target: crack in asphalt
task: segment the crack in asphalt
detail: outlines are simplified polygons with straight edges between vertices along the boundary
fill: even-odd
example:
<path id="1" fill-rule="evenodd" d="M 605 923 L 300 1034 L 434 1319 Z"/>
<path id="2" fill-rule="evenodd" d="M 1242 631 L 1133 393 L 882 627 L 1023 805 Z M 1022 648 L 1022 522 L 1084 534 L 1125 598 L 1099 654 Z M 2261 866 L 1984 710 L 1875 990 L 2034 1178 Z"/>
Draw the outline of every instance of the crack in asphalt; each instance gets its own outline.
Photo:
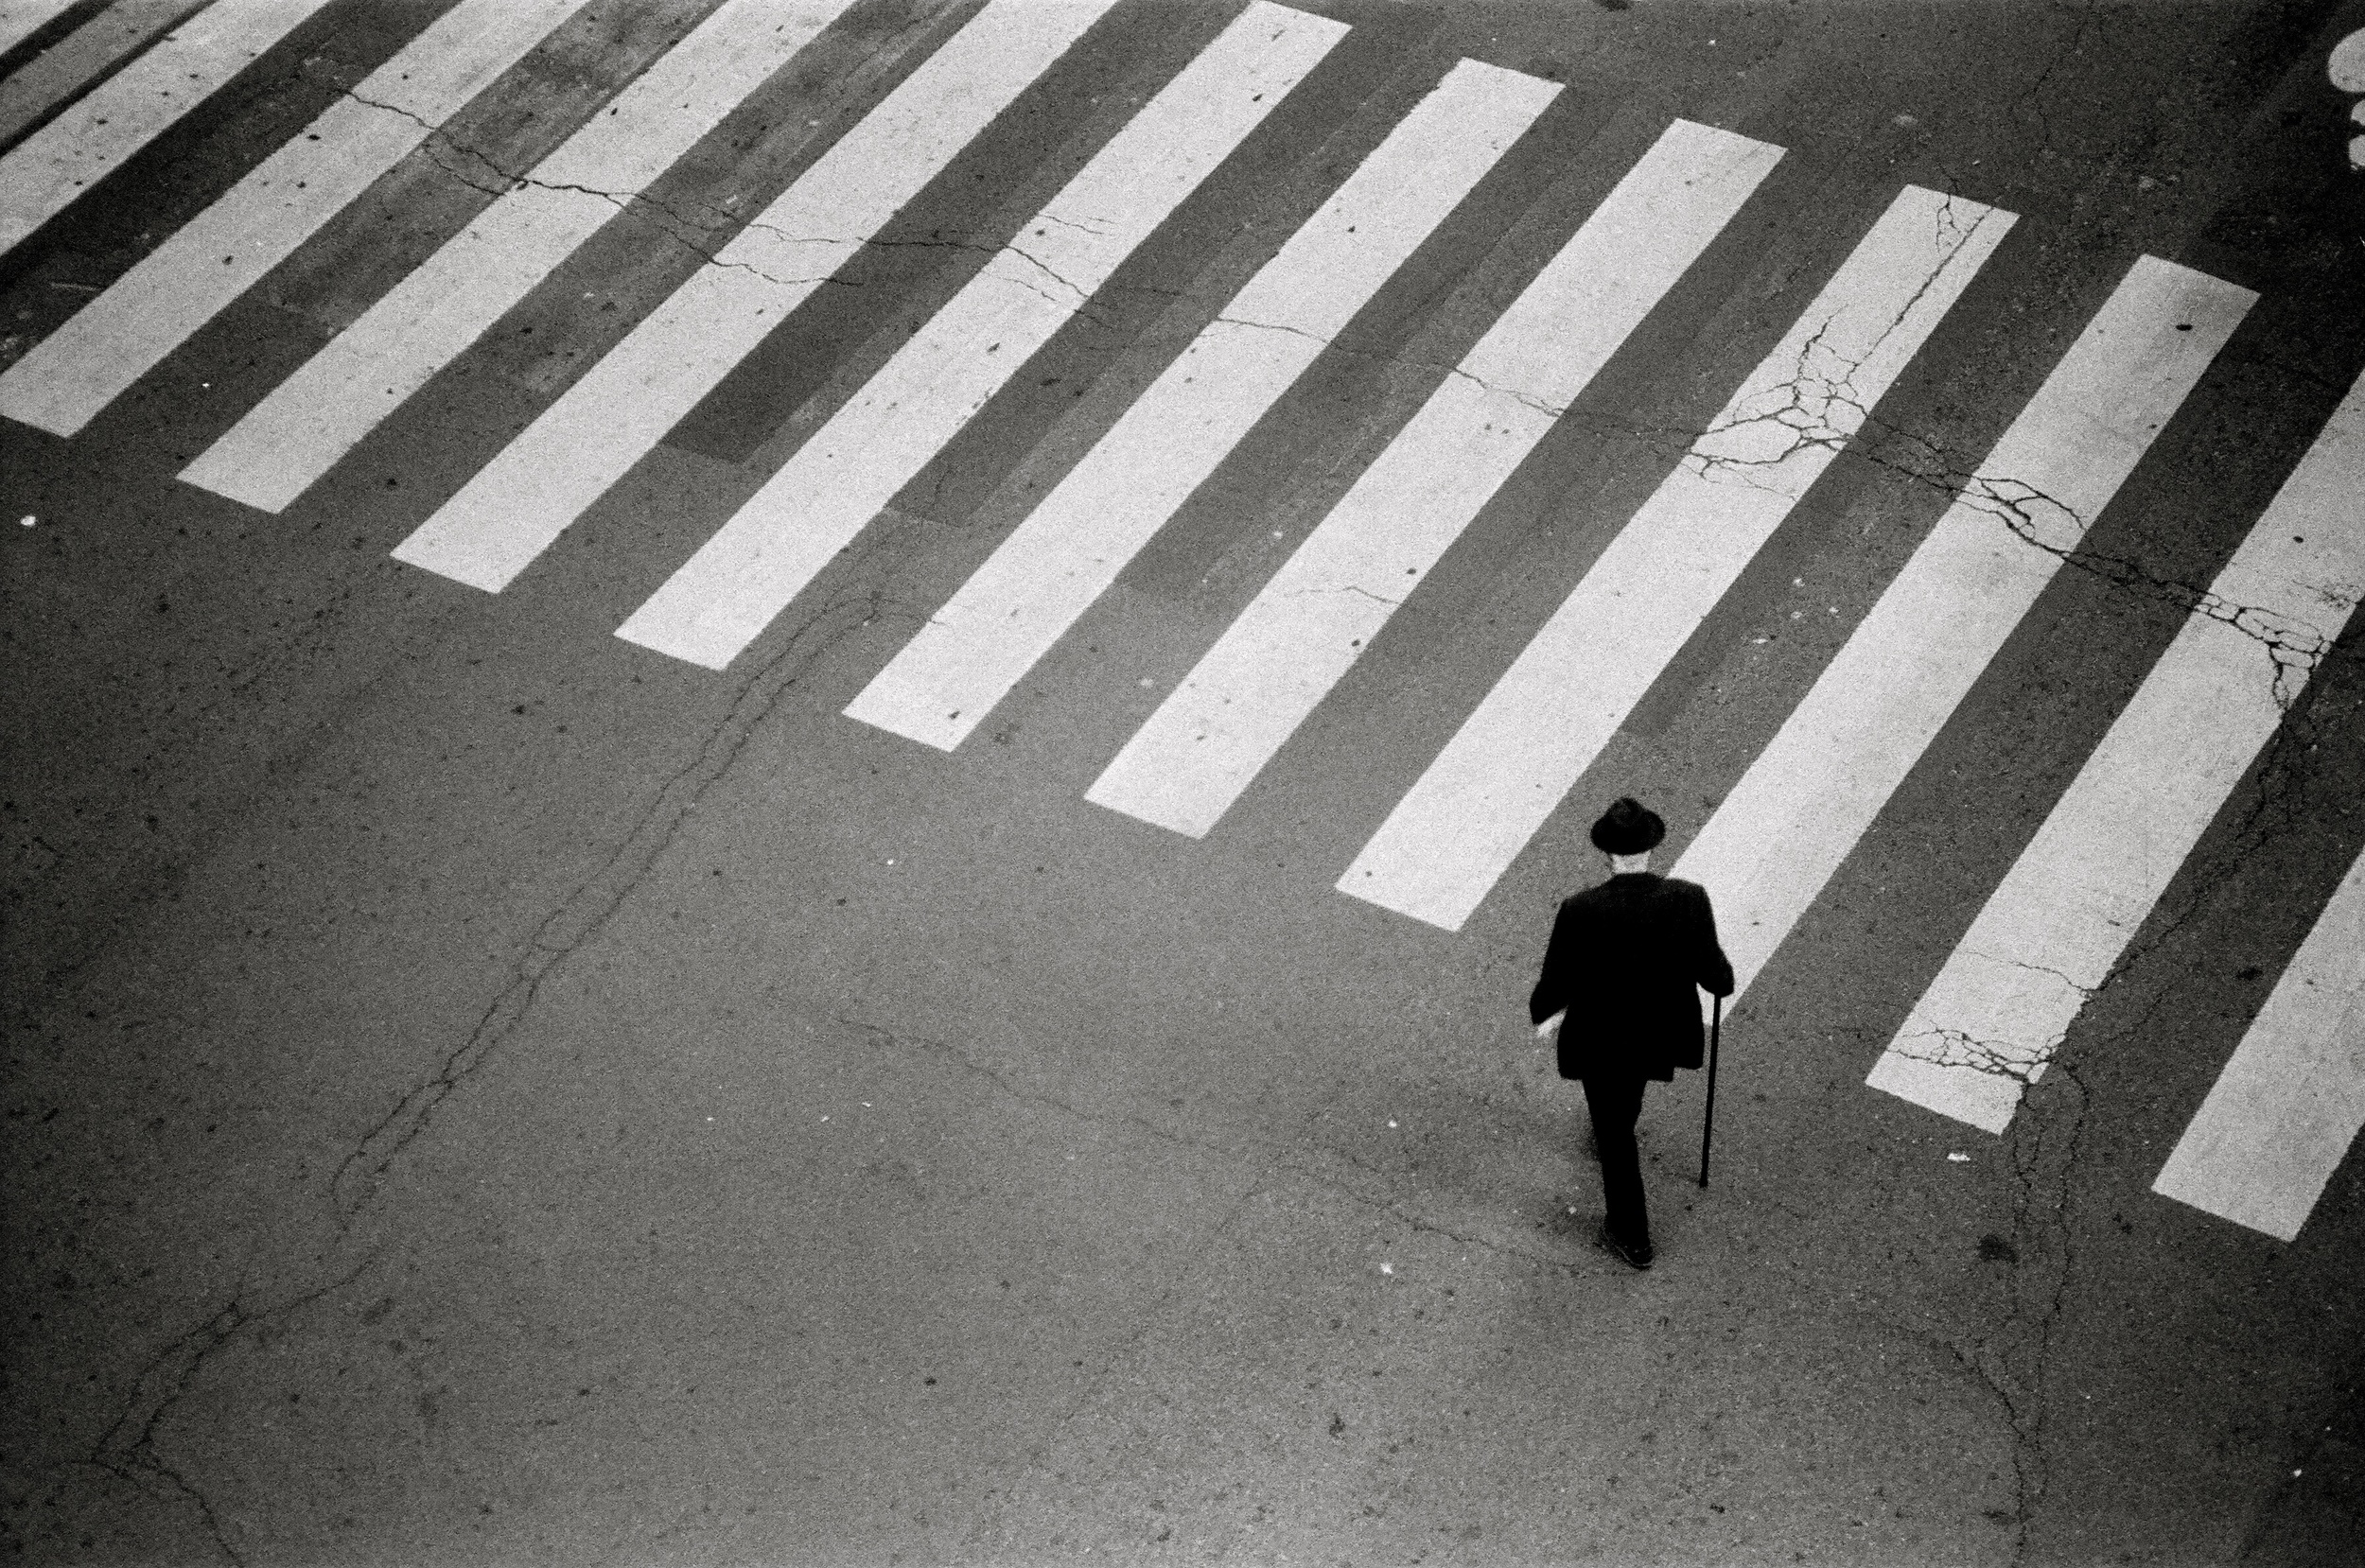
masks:
<path id="1" fill-rule="evenodd" d="M 2102 554 L 2082 545 L 2089 517 L 2037 485 L 1975 466 L 1964 468 L 1936 442 L 1878 418 L 1854 381 L 1865 360 L 1844 357 L 1825 342 L 1837 313 L 1802 340 L 1793 375 L 1766 390 L 1785 395 L 1780 405 L 1714 419 L 1695 432 L 1681 427 L 1656 427 L 1618 416 L 1587 415 L 1585 422 L 1598 432 L 1685 441 L 1677 461 L 1702 475 L 1715 474 L 1786 495 L 1785 487 L 1755 484 L 1754 471 L 1779 471 L 1802 451 L 1817 448 L 1844 451 L 1993 517 L 2022 541 L 2111 584 L 2221 622 L 2262 644 L 2274 670 L 2269 684 L 2278 706 L 2287 712 L 2297 693 L 2292 672 L 2316 669 L 2335 642 L 2321 628 L 2264 606 L 2239 604 L 2205 589 L 2151 571 L 2130 558 Z M 1516 389 L 1486 381 L 1458 365 L 1390 359 L 1392 365 L 1448 373 L 1557 420 L 1570 411 Z M 1771 456 L 1749 458 L 1713 449 L 1718 438 L 1769 425 L 1789 433 L 1788 443 Z M 1331 350 L 1376 359 L 1290 325 L 1218 314 L 1216 322 L 1305 336 Z M 2365 584 L 2314 589 L 2328 610 L 2343 619 L 2365 595 Z M 1874 346 L 1899 327 L 1946 269 L 1940 267 L 1893 317 Z M 1835 407 L 1854 410 L 1858 428 L 1843 432 L 1829 417 Z M 1918 464 L 1888 455 L 1883 448 L 1893 441 L 1929 461 Z M 1940 222 L 1953 223 L 1951 193 Z"/>
<path id="2" fill-rule="evenodd" d="M 2122 1045 L 2146 1037 L 2175 998 L 2170 986 L 2150 986 L 2134 1017 L 2109 1036 L 2086 1040 L 2075 1054 L 2047 1054 L 2047 1083 L 2068 1085 L 2073 1109 L 2065 1116 L 2048 1106 L 2045 1116 L 2016 1116 L 2007 1135 L 2018 1185 L 2012 1233 L 2021 1244 L 2005 1259 L 2012 1308 L 2004 1324 L 2016 1334 L 1988 1363 L 1980 1354 L 1962 1358 L 2006 1406 L 2015 1437 L 2015 1563 L 2026 1560 L 2031 1518 L 2049 1490 L 2048 1432 L 2053 1340 L 2078 1259 L 2069 1211 L 2079 1191 L 2076 1169 L 2094 1096 L 2078 1069 L 2087 1054 L 2108 1056 Z M 2149 939 L 2129 943 L 2095 987 L 2076 987 L 2090 1000 L 2131 976 L 2210 908 L 2211 893 L 2273 832 L 2269 817 L 2291 801 L 2313 752 L 2313 727 L 2304 717 L 2279 728 L 2267 752 L 2248 801 L 2213 865 L 2199 868 L 2192 896 L 2172 904 L 2164 899 L 2146 920 Z"/>
<path id="3" fill-rule="evenodd" d="M 706 791 L 727 771 L 780 700 L 838 640 L 878 617 L 885 601 L 876 591 L 849 592 L 821 605 L 790 634 L 777 654 L 748 677 L 739 697 L 692 758 L 673 775 L 604 865 L 576 888 L 538 927 L 508 984 L 482 1013 L 467 1037 L 354 1144 L 330 1179 L 328 1196 L 335 1228 L 319 1266 L 331 1267 L 356 1246 L 355 1222 L 377 1200 L 391 1164 L 427 1129 L 438 1106 L 477 1073 L 524 1021 L 552 972 L 601 932 L 671 845 Z M 322 1283 L 305 1285 L 268 1307 L 251 1307 L 245 1289 L 157 1353 L 134 1379 L 132 1395 L 87 1463 L 128 1479 L 149 1477 L 196 1504 L 218 1548 L 234 1565 L 241 1562 L 209 1498 L 155 1453 L 157 1426 L 192 1386 L 204 1360 L 256 1325 L 275 1320 L 347 1285 L 377 1260 L 373 1250 Z"/>
<path id="4" fill-rule="evenodd" d="M 1043 299 L 1105 326 L 1110 322 L 1088 309 L 1094 291 L 1083 288 L 1021 245 L 934 236 L 927 240 L 797 235 L 760 220 L 742 220 L 725 208 L 698 203 L 713 219 L 705 223 L 642 190 L 621 193 L 586 184 L 544 180 L 530 171 L 508 168 L 488 153 L 457 141 L 438 124 L 400 105 L 362 96 L 356 88 L 339 84 L 339 91 L 353 102 L 412 121 L 426 132 L 420 148 L 436 166 L 463 184 L 497 200 L 521 188 L 579 194 L 610 203 L 622 214 L 656 218 L 651 227 L 699 257 L 702 264 L 745 271 L 780 287 L 832 284 L 861 287 L 835 276 L 842 268 L 812 277 L 782 277 L 746 261 L 721 257 L 721 246 L 702 242 L 702 233 L 740 224 L 741 229 L 771 233 L 793 246 L 809 244 L 855 249 L 947 249 L 1017 257 L 1064 292 L 1037 288 Z M 1036 213 L 1028 222 L 1053 222 L 1100 238 L 1106 231 L 1046 210 Z M 462 163 L 480 166 L 489 177 L 480 178 Z M 1030 287 L 1026 280 L 1004 274 L 1006 280 Z"/>
<path id="5" fill-rule="evenodd" d="M 2109 1056 L 2120 1047 L 2148 1036 L 2176 995 L 2171 986 L 2150 986 L 2132 1019 L 2109 1036 L 2083 1040 L 2076 1052 L 2063 1053 L 2068 1037 L 2055 1041 L 2044 1057 L 2048 1084 L 2064 1084 L 2073 1107 L 2065 1116 L 2048 1104 L 2042 1116 L 2016 1116 L 2007 1132 L 2017 1188 L 2012 1228 L 2018 1246 L 2005 1256 L 2011 1306 L 2003 1326 L 2012 1336 L 1997 1350 L 1985 1338 L 1975 1342 L 1976 1354 L 1955 1353 L 2005 1406 L 2014 1436 L 2015 1505 L 2009 1519 L 2015 1530 L 2014 1564 L 2028 1559 L 2031 1519 L 2049 1490 L 2051 1458 L 2048 1447 L 2054 1339 L 2078 1258 L 2070 1211 L 2081 1189 L 2076 1177 L 2094 1095 L 2078 1068 L 2087 1055 Z M 2315 745 L 2313 725 L 2304 714 L 2277 729 L 2254 772 L 2254 786 L 2214 862 L 2179 873 L 2191 879 L 2192 895 L 2174 903 L 2164 897 L 2146 917 L 2146 939 L 2129 941 L 2099 983 L 2088 988 L 2043 966 L 2019 964 L 2071 984 L 2088 1002 L 2131 977 L 2211 908 L 2211 896 L 2276 829 L 2270 819 L 2301 792 Z M 1994 1069 L 2027 1081 L 2020 1065 L 2005 1060 Z M 1956 1040 L 1975 1052 L 1996 1048 L 1955 1034 Z M 1984 1067 L 1978 1060 L 1956 1060 L 1953 1065 Z"/>
<path id="6" fill-rule="evenodd" d="M 582 883 L 541 923 L 504 989 L 483 1009 L 465 1041 L 447 1055 L 436 1072 L 416 1085 L 354 1145 L 332 1178 L 329 1190 L 342 1229 L 375 1195 L 377 1182 L 401 1152 L 423 1132 L 438 1106 L 464 1084 L 526 1019 L 551 973 L 600 932 L 670 845 L 707 790 L 727 772 L 780 699 L 837 640 L 863 623 L 845 611 L 857 605 L 874 619 L 883 601 L 875 591 L 828 601 L 789 635 L 780 653 L 750 679 L 729 713 L 692 759 L 675 772 L 604 866 Z"/>
<path id="7" fill-rule="evenodd" d="M 2032 1458 L 2034 1486 L 2025 1488 L 2017 1519 L 2023 1535 L 2014 1561 L 2025 1557 L 2027 1515 L 2043 1496 L 2047 1458 L 2044 1447 L 2052 1330 L 2061 1312 L 2076 1257 L 2067 1211 L 2077 1189 L 2074 1174 L 2093 1096 L 2077 1067 L 2088 1054 L 2107 1057 L 2123 1045 L 2147 1037 L 2176 996 L 2172 986 L 2150 986 L 2132 1019 L 2107 1037 L 2085 1040 L 2078 1051 L 2052 1062 L 2050 1081 L 2067 1082 L 2075 1094 L 2075 1112 L 2066 1119 L 2065 1142 L 2047 1193 L 2037 1192 L 2037 1171 L 2048 1124 L 2059 1124 L 2059 1116 L 2016 1118 L 2011 1130 L 2016 1169 L 2023 1175 L 2023 1200 L 2015 1221 L 2016 1235 L 2027 1218 L 2049 1222 L 2058 1258 L 2049 1289 L 2041 1290 L 2024 1399 L 2015 1413 L 2015 1429 Z M 2213 892 L 2268 841 L 2277 826 L 2270 820 L 2303 791 L 2316 744 L 2314 726 L 2305 713 L 2278 728 L 2253 772 L 2254 785 L 2213 863 L 2185 869 L 2193 892 L 2173 904 L 2164 897 L 2146 917 L 2147 939 L 2130 941 L 2090 997 L 2125 980 L 2162 953 L 2187 927 L 2210 913 Z"/>
<path id="8" fill-rule="evenodd" d="M 1392 609 L 1400 606 L 1403 601 L 1381 596 L 1357 584 L 1341 583 L 1289 590 L 1280 597 L 1291 599 L 1342 595 L 1359 596 L 1382 607 Z"/>
<path id="9" fill-rule="evenodd" d="M 2023 959 L 1987 951 L 1965 949 L 1967 954 L 1989 963 L 2037 973 L 2058 980 L 2090 1002 L 2101 987 L 2099 984 L 2092 985 L 2079 982 L 2064 970 Z"/>
<path id="10" fill-rule="evenodd" d="M 2014 1179 L 2010 1243 L 1991 1247 L 2000 1238 L 1982 1238 L 1981 1256 L 2005 1264 L 2004 1310 L 1991 1325 L 1957 1340 L 1906 1321 L 1896 1326 L 1945 1350 L 1957 1368 L 1993 1401 L 2011 1435 L 2012 1507 L 1988 1515 L 2013 1531 L 2011 1563 L 2027 1559 L 2033 1517 L 2050 1490 L 2049 1407 L 2055 1334 L 2064 1311 L 2076 1261 L 2069 1212 L 2093 1094 L 2073 1064 L 2053 1064 L 2052 1079 L 2071 1085 L 2076 1106 L 2068 1117 L 2016 1117 L 2006 1136 Z"/>
<path id="11" fill-rule="evenodd" d="M 2071 505 L 2029 483 L 1979 469 L 1933 471 L 1885 456 L 1861 441 L 1855 454 L 1879 467 L 1946 494 L 1954 504 L 1966 504 L 2002 523 L 2017 539 L 2108 584 L 2221 622 L 2263 645 L 2275 671 L 2269 684 L 2279 706 L 2287 711 L 2297 692 L 2290 679 L 2293 670 L 2314 671 L 2337 642 L 2320 628 L 2268 606 L 2239 604 L 2222 598 L 2214 591 L 2154 573 L 2129 558 L 2107 555 L 2083 548 L 2086 519 Z M 2315 586 L 2315 595 L 2343 618 L 2365 593 L 2365 584 L 2354 587 Z M 1878 438 L 1897 438 L 1944 461 L 1943 448 L 1894 426 L 1868 419 L 1865 427 Z M 2064 544 L 2045 535 L 2064 529 L 2061 523 L 2040 514 L 2039 507 L 2051 507 L 2076 541 Z M 1786 454 L 1759 463 L 1779 463 Z"/>
<path id="12" fill-rule="evenodd" d="M 1941 1067 L 1961 1068 L 2018 1082 L 2024 1086 L 2032 1083 L 2044 1063 L 2041 1057 L 2031 1060 L 2024 1048 L 2015 1044 L 1980 1038 L 1955 1027 L 1929 1024 L 1911 1035 L 1901 1033 L 1890 1048 L 1901 1057 Z M 1925 1049 L 1919 1045 L 1922 1041 L 1935 1042 Z"/>
<path id="13" fill-rule="evenodd" d="M 135 1485 L 156 1485 L 195 1506 L 216 1548 L 236 1568 L 243 1568 L 244 1559 L 232 1542 L 208 1495 L 158 1454 L 155 1441 L 158 1426 L 177 1402 L 189 1392 L 208 1357 L 253 1326 L 281 1319 L 350 1284 L 377 1261 L 371 1253 L 339 1276 L 264 1309 L 249 1309 L 243 1290 L 152 1358 L 134 1380 L 132 1398 L 83 1463 Z"/>
<path id="14" fill-rule="evenodd" d="M 2025 1368 L 2011 1378 L 2014 1441 L 2016 1563 L 2029 1551 L 2031 1519 L 2049 1490 L 2051 1459 L 2047 1442 L 2054 1333 L 2063 1314 L 2075 1259 L 2068 1212 L 2093 1095 L 2073 1063 L 2057 1063 L 2053 1077 L 2075 1089 L 2075 1109 L 2062 1128 L 2059 1116 L 2015 1118 L 2010 1152 L 2021 1190 L 2015 1204 L 2013 1234 L 2022 1243 L 2006 1261 L 2010 1305 L 2004 1327 L 2018 1331 L 2018 1343 L 2005 1349 L 2006 1368 L 2016 1360 Z M 2058 1157 L 2049 1155 L 2046 1145 L 2058 1127 L 2064 1143 Z"/>

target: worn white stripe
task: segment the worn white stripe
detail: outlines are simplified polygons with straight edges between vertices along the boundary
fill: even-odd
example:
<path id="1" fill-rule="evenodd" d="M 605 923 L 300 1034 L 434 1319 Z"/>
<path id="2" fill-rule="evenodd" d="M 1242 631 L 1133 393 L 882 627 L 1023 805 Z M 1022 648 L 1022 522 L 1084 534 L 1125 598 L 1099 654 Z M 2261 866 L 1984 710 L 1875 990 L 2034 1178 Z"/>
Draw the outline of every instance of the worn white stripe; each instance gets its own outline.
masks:
<path id="1" fill-rule="evenodd" d="M 1718 905 L 1720 935 L 1744 991 L 1848 854 L 2075 546 L 2119 488 L 2255 299 L 2251 292 L 2164 261 L 2141 258 L 1976 470 L 1970 482 L 1675 865 L 1674 874 L 1708 886 Z"/>
<path id="2" fill-rule="evenodd" d="M 69 9 L 77 0 L 7 0 L 0 4 L 0 53 L 11 49 Z"/>
<path id="3" fill-rule="evenodd" d="M 691 559 L 617 631 L 626 640 L 710 668 L 722 670 L 1093 294 L 1125 258 L 1217 167 L 1348 30 L 1344 24 L 1257 0 L 1166 86 L 951 301 Z"/>
<path id="4" fill-rule="evenodd" d="M 1459 930 L 1784 518 L 1850 440 L 2012 225 L 2014 215 L 1910 185 L 1900 196 L 1531 642 L 1370 841 L 1338 884 L 1341 891 L 1449 930 Z"/>
<path id="5" fill-rule="evenodd" d="M 0 412 L 60 435 L 72 435 L 421 144 L 432 130 L 511 67 L 584 0 L 462 0 L 180 231 L 0 376 Z"/>
<path id="6" fill-rule="evenodd" d="M 2359 856 L 2297 952 L 2153 1183 L 2153 1192 L 2287 1242 L 2294 1240 L 2365 1123 L 2365 855 Z"/>
<path id="7" fill-rule="evenodd" d="M 2365 584 L 2365 379 L 2359 380 L 1981 912 L 1867 1078 L 1870 1085 L 1988 1131 L 2001 1132 L 2092 992 L 2101 984 L 2351 616 Z"/>
<path id="8" fill-rule="evenodd" d="M 283 510 L 447 364 L 465 350 L 647 185 L 849 7 L 853 0 L 728 0 L 503 196 L 285 382 L 182 473 L 182 479 L 270 513 Z"/>
<path id="9" fill-rule="evenodd" d="M 11 249 L 169 127 L 320 9 L 329 0 L 219 0 L 0 159 L 0 253 Z"/>
<path id="10" fill-rule="evenodd" d="M 205 0 L 120 0 L 0 81 L 0 144 L 13 139 L 25 129 L 199 8 Z"/>
<path id="11" fill-rule="evenodd" d="M 947 751 L 955 747 L 1076 621 L 1121 570 L 1561 90 L 1557 84 L 1465 59 L 1414 108 L 1150 387 L 845 711 L 851 717 Z"/>
<path id="12" fill-rule="evenodd" d="M 1111 8 L 1115 0 L 994 0 L 852 128 L 706 266 L 622 340 L 393 552 L 401 561 L 490 592 L 501 589 L 642 457 L 792 311 L 867 245 L 889 218 Z"/>
<path id="13" fill-rule="evenodd" d="M 1781 148 L 1680 120 L 1664 132 L 1124 748 L 1086 793 L 1094 802 L 1193 836 L 1203 835 L 1360 653 L 1361 649 L 1640 321 L 1723 228 L 1781 155 Z"/>

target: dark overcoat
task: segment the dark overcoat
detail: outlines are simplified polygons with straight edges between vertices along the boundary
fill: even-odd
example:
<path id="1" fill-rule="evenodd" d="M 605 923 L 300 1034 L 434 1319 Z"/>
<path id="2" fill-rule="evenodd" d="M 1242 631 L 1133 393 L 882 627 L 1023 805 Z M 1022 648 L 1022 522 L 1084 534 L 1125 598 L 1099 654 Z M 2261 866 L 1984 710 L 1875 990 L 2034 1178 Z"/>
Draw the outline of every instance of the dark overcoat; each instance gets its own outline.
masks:
<path id="1" fill-rule="evenodd" d="M 1643 871 L 1618 875 L 1562 902 L 1529 1008 L 1534 1024 L 1566 1008 L 1558 1035 L 1558 1068 L 1563 1078 L 1636 1077 L 1670 1081 L 1675 1068 L 1697 1069 L 1702 1065 L 1704 1036 L 1696 986 L 1722 998 L 1734 990 L 1734 973 L 1717 940 L 1708 896 L 1700 885 Z"/>

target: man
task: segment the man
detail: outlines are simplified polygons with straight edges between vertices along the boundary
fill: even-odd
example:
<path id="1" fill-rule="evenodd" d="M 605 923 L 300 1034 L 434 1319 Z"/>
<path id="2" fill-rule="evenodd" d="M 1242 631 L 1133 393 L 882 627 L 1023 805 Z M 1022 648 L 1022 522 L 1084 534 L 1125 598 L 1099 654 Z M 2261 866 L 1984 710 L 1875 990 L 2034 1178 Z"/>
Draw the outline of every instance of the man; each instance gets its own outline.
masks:
<path id="1" fill-rule="evenodd" d="M 1717 940 L 1708 897 L 1699 885 L 1650 873 L 1648 853 L 1664 838 L 1664 821 L 1630 797 L 1621 797 L 1591 827 L 1591 843 L 1608 857 L 1610 879 L 1562 902 L 1529 1008 L 1540 1039 L 1558 1028 L 1558 1071 L 1584 1084 L 1600 1160 L 1607 1210 L 1602 1245 L 1637 1269 L 1648 1269 L 1653 1259 L 1635 1130 L 1647 1081 L 1672 1082 L 1673 1068 L 1699 1069 L 1705 1040 L 1695 985 L 1722 998 L 1734 990 L 1734 973 Z"/>

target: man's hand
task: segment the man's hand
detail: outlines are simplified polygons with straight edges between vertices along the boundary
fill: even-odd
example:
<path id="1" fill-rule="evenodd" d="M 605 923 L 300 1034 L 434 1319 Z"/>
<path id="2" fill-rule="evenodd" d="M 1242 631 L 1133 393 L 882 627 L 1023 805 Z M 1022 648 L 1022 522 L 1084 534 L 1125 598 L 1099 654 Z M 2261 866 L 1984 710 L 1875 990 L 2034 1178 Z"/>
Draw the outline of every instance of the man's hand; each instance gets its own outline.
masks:
<path id="1" fill-rule="evenodd" d="M 1550 1016 L 1534 1027 L 1537 1039 L 1543 1039 L 1551 1036 L 1565 1019 L 1565 1008 Z"/>

